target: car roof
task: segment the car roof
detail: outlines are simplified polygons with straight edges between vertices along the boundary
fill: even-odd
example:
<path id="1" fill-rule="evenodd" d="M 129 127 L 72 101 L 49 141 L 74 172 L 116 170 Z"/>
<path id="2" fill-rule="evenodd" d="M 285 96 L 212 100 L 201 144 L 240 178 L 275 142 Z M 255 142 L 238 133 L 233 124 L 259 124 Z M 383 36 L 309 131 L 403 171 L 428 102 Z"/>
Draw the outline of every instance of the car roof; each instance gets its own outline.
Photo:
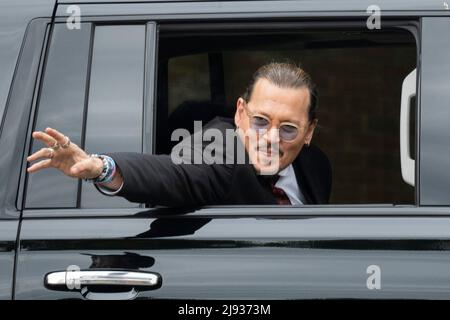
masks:
<path id="1" fill-rule="evenodd" d="M 367 11 L 370 6 L 374 5 L 374 0 L 278 0 L 262 0 L 259 2 L 276 3 L 291 10 L 298 8 L 299 11 Z M 377 0 L 376 4 L 382 12 L 384 10 L 415 11 L 445 11 L 449 12 L 449 0 Z M 60 4 L 100 4 L 113 3 L 117 4 L 138 3 L 171 3 L 172 5 L 176 3 L 203 3 L 207 2 L 214 3 L 221 3 L 229 5 L 235 5 L 244 4 L 247 6 L 251 5 L 256 0 L 249 0 L 245 1 L 237 0 L 230 0 L 224 1 L 218 0 L 214 1 L 210 0 L 56 0 Z M 262 8 L 258 6 L 254 9 L 258 11 Z"/>

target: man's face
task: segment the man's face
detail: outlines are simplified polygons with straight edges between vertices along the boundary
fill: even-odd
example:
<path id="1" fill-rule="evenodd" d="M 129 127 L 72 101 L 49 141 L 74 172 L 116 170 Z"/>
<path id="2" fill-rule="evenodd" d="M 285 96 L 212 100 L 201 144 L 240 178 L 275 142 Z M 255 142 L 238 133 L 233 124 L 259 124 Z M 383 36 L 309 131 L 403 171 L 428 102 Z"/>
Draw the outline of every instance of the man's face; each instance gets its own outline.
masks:
<path id="1" fill-rule="evenodd" d="M 257 172 L 264 174 L 274 174 L 285 168 L 293 162 L 305 144 L 311 141 L 318 120 L 309 122 L 308 116 L 309 100 L 309 90 L 305 87 L 293 89 L 289 88 L 281 88 L 273 84 L 266 79 L 259 79 L 254 86 L 250 100 L 247 104 L 241 97 L 237 102 L 237 109 L 235 115 L 235 124 L 245 136 L 245 147 Z M 255 131 L 255 127 L 261 127 L 261 123 L 266 124 L 267 130 Z"/>

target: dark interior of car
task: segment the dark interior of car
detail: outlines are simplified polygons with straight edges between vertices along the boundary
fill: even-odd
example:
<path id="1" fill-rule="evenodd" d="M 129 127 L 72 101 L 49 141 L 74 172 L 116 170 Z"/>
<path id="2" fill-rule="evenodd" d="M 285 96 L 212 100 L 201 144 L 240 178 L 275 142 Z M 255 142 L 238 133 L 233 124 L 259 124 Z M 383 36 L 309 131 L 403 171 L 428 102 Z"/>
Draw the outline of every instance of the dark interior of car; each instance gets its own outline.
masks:
<path id="1" fill-rule="evenodd" d="M 321 148 L 331 160 L 333 175 L 331 204 L 415 204 L 415 189 L 404 182 L 401 175 L 399 147 L 399 128 L 400 98 L 403 79 L 416 67 L 417 53 L 416 41 L 410 27 L 392 27 L 375 30 L 355 26 L 330 29 L 325 25 L 316 26 L 312 24 L 300 25 L 293 23 L 227 24 L 210 26 L 201 24 L 189 25 L 176 24 L 162 25 L 159 31 L 157 107 L 157 120 L 155 129 L 156 153 L 169 153 L 174 144 L 170 139 L 172 130 L 183 128 L 192 132 L 194 120 L 206 123 L 217 116 L 233 117 L 236 100 L 243 91 L 252 74 L 260 65 L 272 61 L 290 61 L 300 64 L 312 77 L 319 89 L 318 127 L 312 142 Z M 410 126 L 415 129 L 415 120 Z M 413 128 L 411 136 L 416 136 Z M 412 147 L 414 157 L 414 137 Z"/>

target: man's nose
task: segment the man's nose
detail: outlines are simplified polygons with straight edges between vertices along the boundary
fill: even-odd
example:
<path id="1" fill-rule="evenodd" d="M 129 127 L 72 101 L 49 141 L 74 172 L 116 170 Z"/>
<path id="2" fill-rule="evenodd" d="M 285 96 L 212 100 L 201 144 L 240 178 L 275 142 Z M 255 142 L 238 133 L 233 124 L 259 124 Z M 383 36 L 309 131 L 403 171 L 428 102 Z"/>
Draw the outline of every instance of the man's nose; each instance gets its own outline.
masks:
<path id="1" fill-rule="evenodd" d="M 275 127 L 272 127 L 266 132 L 265 137 L 268 142 L 272 144 L 278 144 L 280 141 L 279 133 L 279 129 Z"/>

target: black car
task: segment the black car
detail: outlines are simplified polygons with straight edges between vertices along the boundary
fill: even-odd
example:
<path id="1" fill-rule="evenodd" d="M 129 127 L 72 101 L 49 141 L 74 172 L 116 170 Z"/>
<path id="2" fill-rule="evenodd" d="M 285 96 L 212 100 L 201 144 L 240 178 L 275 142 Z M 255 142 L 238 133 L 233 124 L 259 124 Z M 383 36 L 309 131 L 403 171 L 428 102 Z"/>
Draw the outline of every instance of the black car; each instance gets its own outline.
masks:
<path id="1" fill-rule="evenodd" d="M 450 14 L 447 2 L 430 0 L 392 1 L 333 1 L 228 1 L 3 0 L 0 4 L 0 299 L 253 299 L 396 298 L 450 299 L 450 130 Z M 216 206 L 192 208 L 162 208 L 101 195 L 90 182 L 71 179 L 52 169 L 28 175 L 26 157 L 43 146 L 32 141 L 31 132 L 51 126 L 69 135 L 74 142 L 90 153 L 115 152 L 167 153 L 173 144 L 170 134 L 175 127 L 191 129 L 192 120 L 207 121 L 216 116 L 232 115 L 235 102 L 253 70 L 267 61 L 288 59 L 300 62 L 319 86 L 319 127 L 314 140 L 328 156 L 334 172 L 330 205 L 274 206 Z"/>

